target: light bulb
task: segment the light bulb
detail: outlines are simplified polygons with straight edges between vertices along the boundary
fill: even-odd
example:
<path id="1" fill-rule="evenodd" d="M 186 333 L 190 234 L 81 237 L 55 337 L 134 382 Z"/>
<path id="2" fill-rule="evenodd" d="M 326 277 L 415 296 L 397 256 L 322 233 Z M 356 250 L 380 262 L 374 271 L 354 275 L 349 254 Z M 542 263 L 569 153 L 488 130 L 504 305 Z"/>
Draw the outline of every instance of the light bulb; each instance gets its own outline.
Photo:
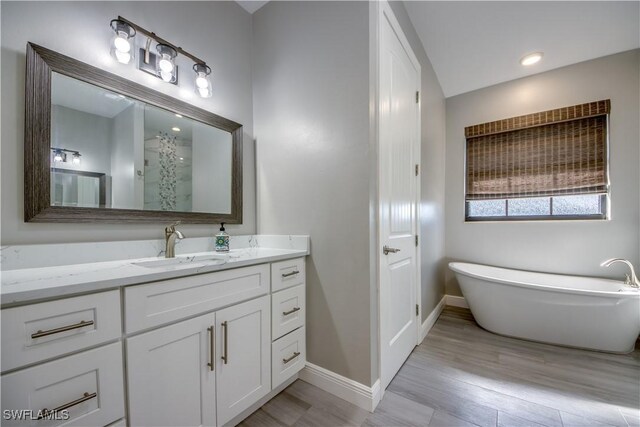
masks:
<path id="1" fill-rule="evenodd" d="M 159 61 L 159 67 L 163 72 L 167 73 L 171 73 L 173 70 L 173 63 L 169 60 L 165 58 L 164 58 Z"/>
<path id="2" fill-rule="evenodd" d="M 80 154 L 78 153 L 74 153 L 73 155 L 72 162 L 73 164 L 78 165 L 80 164 Z"/>
<path id="3" fill-rule="evenodd" d="M 57 162 L 62 162 L 63 159 L 62 154 L 61 152 L 57 151 L 56 151 L 54 155 L 54 161 Z"/>
<path id="4" fill-rule="evenodd" d="M 196 77 L 194 83 L 194 92 L 199 96 L 203 98 L 208 98 L 212 96 L 212 85 L 210 80 L 211 68 L 203 63 L 197 63 L 192 67 L 196 74 Z"/>
<path id="5" fill-rule="evenodd" d="M 118 19 L 113 19 L 110 24 L 114 34 L 111 43 L 110 51 L 113 58 L 120 63 L 125 64 L 129 64 L 134 57 L 134 39 L 136 32 L 128 23 Z"/>
<path id="6" fill-rule="evenodd" d="M 124 64 L 128 64 L 130 62 L 131 58 L 131 54 L 127 52 L 121 52 L 120 50 L 116 49 L 115 49 L 114 53 L 117 61 Z"/>
<path id="7" fill-rule="evenodd" d="M 170 72 L 160 71 L 160 76 L 163 81 L 167 82 L 171 82 L 173 78 L 173 74 Z"/>
<path id="8" fill-rule="evenodd" d="M 209 92 L 208 88 L 204 87 L 206 88 L 198 88 L 198 93 L 202 98 L 206 98 L 210 96 L 210 92 Z"/>
<path id="9" fill-rule="evenodd" d="M 196 79 L 196 84 L 199 89 L 206 89 L 209 85 L 209 83 L 204 73 L 199 73 L 199 75 Z"/>
<path id="10" fill-rule="evenodd" d="M 128 40 L 127 41 L 128 36 L 122 32 L 120 32 L 116 38 L 114 40 L 114 45 L 116 49 L 120 52 L 127 53 L 131 50 L 131 46 Z"/>

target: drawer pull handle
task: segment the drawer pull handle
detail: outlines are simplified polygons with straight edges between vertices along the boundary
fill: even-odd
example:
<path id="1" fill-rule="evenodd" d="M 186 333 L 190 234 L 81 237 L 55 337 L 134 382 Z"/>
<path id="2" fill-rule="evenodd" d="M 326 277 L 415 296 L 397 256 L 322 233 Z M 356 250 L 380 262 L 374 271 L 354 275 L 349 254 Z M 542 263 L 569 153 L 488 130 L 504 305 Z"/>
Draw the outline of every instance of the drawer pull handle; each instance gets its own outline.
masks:
<path id="1" fill-rule="evenodd" d="M 288 358 L 283 358 L 283 364 L 287 364 L 288 363 L 299 356 L 300 354 L 300 352 L 294 352 L 292 356 Z"/>
<path id="2" fill-rule="evenodd" d="M 61 411 L 65 410 L 89 400 L 97 397 L 97 392 L 91 393 L 85 392 L 82 397 L 78 399 L 60 406 L 52 410 L 49 410 L 46 408 L 43 409 L 37 419 L 43 419 L 51 414 L 54 414 Z"/>
<path id="3" fill-rule="evenodd" d="M 281 315 L 286 316 L 301 310 L 301 308 L 299 307 L 294 307 L 294 308 L 288 311 L 285 311 L 281 313 L 283 314 Z"/>
<path id="4" fill-rule="evenodd" d="M 215 328 L 216 327 L 212 326 L 207 328 L 208 332 L 209 332 L 210 346 L 210 361 L 206 364 L 210 367 L 210 371 L 214 371 L 215 367 L 215 361 L 214 363 L 215 353 Z"/>
<path id="5" fill-rule="evenodd" d="M 293 271 L 289 273 L 284 273 L 283 272 L 282 277 L 285 278 L 296 275 L 300 273 L 300 271 L 296 270 Z"/>
<path id="6" fill-rule="evenodd" d="M 227 325 L 227 321 L 220 323 L 224 333 L 223 336 L 223 354 L 220 359 L 222 359 L 224 364 L 228 364 L 228 336 Z"/>
<path id="7" fill-rule="evenodd" d="M 55 334 L 72 330 L 84 327 L 94 325 L 94 320 L 85 321 L 83 320 L 78 323 L 53 329 L 42 331 L 44 330 L 39 330 L 31 335 L 31 338 L 34 339 Z"/>

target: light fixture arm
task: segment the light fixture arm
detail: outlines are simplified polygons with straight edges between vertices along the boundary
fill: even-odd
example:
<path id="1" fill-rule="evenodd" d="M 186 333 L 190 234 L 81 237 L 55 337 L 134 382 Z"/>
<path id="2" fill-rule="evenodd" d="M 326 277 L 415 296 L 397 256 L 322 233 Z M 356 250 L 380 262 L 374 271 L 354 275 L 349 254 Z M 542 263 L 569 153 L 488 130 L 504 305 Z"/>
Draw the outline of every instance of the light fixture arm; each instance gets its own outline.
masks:
<path id="1" fill-rule="evenodd" d="M 153 39 L 160 44 L 164 44 L 169 46 L 176 50 L 180 54 L 185 56 L 189 58 L 196 63 L 205 64 L 205 61 L 186 51 L 181 48 L 176 46 L 164 39 L 132 22 L 126 19 L 121 16 L 118 16 L 118 19 L 128 24 L 138 32 L 147 36 L 148 37 Z M 148 49 L 145 53 L 145 60 L 147 59 L 146 56 Z"/>
<path id="2" fill-rule="evenodd" d="M 152 38 L 148 36 L 145 48 L 145 53 L 144 60 L 145 64 L 149 64 L 150 60 L 150 47 L 152 42 Z"/>
<path id="3" fill-rule="evenodd" d="M 52 147 L 49 149 L 52 151 L 54 151 L 64 152 L 68 153 L 80 155 L 80 152 L 76 150 L 72 150 L 60 148 Z"/>

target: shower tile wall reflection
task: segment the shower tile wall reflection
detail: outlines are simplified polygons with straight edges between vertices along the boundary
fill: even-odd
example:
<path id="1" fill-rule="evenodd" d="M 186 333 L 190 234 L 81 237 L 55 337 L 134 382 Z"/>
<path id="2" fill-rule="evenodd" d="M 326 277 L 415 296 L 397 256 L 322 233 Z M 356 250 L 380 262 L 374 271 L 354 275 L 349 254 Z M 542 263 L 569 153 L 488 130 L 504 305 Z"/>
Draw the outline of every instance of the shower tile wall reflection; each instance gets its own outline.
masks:
<path id="1" fill-rule="evenodd" d="M 145 139 L 144 164 L 144 210 L 159 210 L 192 211 L 192 152 L 191 141 L 180 140 L 165 133 L 163 133 L 149 139 Z M 165 158 L 161 162 L 161 154 Z"/>

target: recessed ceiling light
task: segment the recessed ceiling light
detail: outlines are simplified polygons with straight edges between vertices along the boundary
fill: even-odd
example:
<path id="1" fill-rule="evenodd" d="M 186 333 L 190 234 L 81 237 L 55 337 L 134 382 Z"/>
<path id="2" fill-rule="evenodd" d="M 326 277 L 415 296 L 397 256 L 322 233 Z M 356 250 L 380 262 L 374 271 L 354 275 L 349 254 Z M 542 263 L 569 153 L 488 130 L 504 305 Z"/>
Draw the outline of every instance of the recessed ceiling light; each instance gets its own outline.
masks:
<path id="1" fill-rule="evenodd" d="M 180 132 L 181 129 L 177 127 L 173 127 L 172 130 L 175 132 Z"/>
<path id="2" fill-rule="evenodd" d="M 524 56 L 520 61 L 521 65 L 525 66 L 529 66 L 534 64 L 538 62 L 542 59 L 544 53 L 540 52 L 535 52 Z"/>
<path id="3" fill-rule="evenodd" d="M 176 117 L 180 118 L 184 117 L 183 116 L 179 114 L 175 114 Z"/>

